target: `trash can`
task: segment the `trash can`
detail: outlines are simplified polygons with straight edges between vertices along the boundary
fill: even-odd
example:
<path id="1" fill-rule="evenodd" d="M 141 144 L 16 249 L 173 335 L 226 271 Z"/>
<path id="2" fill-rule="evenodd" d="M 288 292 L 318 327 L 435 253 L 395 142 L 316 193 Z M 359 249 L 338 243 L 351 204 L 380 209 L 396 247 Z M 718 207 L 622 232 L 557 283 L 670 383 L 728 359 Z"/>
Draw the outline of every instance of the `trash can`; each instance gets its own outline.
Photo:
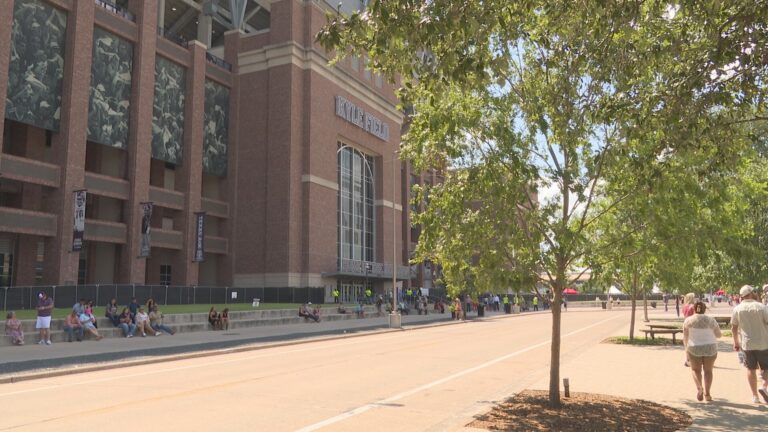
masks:
<path id="1" fill-rule="evenodd" d="M 605 309 L 603 310 L 607 309 L 607 302 L 605 301 L 600 302 L 602 303 L 602 309 Z"/>
<path id="2" fill-rule="evenodd" d="M 481 304 L 477 306 L 477 315 L 478 317 L 482 317 L 484 316 L 484 312 L 485 306 Z"/>

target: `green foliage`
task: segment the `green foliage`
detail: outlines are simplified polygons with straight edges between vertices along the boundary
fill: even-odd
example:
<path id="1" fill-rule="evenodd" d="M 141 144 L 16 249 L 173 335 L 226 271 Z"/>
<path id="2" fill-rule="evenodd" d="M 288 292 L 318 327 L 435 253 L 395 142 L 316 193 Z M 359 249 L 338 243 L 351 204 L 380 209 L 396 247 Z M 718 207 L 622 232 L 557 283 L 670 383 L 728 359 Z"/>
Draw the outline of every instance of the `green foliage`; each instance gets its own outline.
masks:
<path id="1" fill-rule="evenodd" d="M 694 265 L 739 229 L 754 233 L 759 223 L 750 228 L 739 224 L 743 203 L 737 199 L 742 185 L 729 181 L 740 173 L 753 141 L 742 125 L 765 117 L 765 83 L 768 76 L 768 5 L 765 0 L 750 2 L 724 2 L 716 0 L 683 0 L 675 10 L 668 1 L 504 0 L 372 0 L 367 10 L 348 16 L 329 14 L 329 25 L 318 34 L 320 44 L 339 53 L 368 52 L 375 70 L 400 83 L 399 97 L 413 112 L 402 152 L 417 170 L 447 166 L 446 181 L 430 190 L 430 204 L 412 221 L 422 225 L 417 260 L 428 258 L 442 266 L 444 280 L 451 291 L 482 291 L 498 287 L 531 288 L 534 281 L 550 284 L 555 294 L 550 399 L 558 404 L 559 333 L 561 289 L 569 285 L 569 271 L 588 264 L 607 277 L 632 275 L 631 286 L 644 287 L 656 280 L 672 285 L 692 280 Z"/>

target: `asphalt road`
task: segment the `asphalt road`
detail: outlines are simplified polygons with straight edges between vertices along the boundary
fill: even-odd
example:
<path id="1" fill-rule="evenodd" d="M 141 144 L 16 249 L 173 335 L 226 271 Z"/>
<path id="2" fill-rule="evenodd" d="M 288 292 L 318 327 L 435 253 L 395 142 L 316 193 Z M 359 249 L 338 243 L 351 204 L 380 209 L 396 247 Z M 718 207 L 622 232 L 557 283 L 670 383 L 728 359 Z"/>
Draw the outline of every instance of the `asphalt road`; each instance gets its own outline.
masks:
<path id="1" fill-rule="evenodd" d="M 458 430 L 494 403 L 548 376 L 552 316 L 546 312 L 378 334 L 361 337 L 315 342 L 223 355 L 64 376 L 0 385 L 0 431 L 71 431 L 109 429 L 139 430 L 200 431 L 213 429 L 247 431 L 359 431 L 363 430 L 430 431 Z M 566 362 L 627 324 L 627 311 L 573 311 L 563 314 L 562 362 Z"/>

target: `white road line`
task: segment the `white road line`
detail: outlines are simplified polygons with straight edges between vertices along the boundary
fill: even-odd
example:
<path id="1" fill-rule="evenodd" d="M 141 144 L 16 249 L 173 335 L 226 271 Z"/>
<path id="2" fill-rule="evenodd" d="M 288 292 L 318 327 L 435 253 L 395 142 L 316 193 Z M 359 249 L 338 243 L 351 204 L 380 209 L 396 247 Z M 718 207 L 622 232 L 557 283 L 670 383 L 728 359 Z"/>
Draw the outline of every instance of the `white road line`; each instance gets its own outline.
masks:
<path id="1" fill-rule="evenodd" d="M 497 358 L 465 370 L 453 374 L 432 382 L 375 402 L 364 405 L 314 424 L 298 429 L 297 432 L 308 432 L 317 430 L 363 413 L 371 409 L 379 407 L 384 404 L 388 404 L 450 381 L 493 365 L 519 355 L 533 350 L 551 343 L 551 339 L 545 341 Z M 561 339 L 580 333 L 594 327 L 623 316 L 618 315 L 598 322 L 578 330 L 562 335 Z"/>

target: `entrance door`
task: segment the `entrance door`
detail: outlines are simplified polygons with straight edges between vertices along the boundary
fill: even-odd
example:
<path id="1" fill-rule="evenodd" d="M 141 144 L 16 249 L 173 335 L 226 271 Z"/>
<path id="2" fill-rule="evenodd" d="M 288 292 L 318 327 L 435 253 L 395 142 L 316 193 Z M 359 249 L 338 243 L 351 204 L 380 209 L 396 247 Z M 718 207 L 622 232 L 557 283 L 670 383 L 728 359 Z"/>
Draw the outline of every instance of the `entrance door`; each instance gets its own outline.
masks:
<path id="1" fill-rule="evenodd" d="M 340 289 L 341 301 L 347 303 L 356 303 L 358 299 L 362 300 L 364 295 L 364 291 L 363 284 L 349 281 L 345 281 L 340 283 Z"/>

